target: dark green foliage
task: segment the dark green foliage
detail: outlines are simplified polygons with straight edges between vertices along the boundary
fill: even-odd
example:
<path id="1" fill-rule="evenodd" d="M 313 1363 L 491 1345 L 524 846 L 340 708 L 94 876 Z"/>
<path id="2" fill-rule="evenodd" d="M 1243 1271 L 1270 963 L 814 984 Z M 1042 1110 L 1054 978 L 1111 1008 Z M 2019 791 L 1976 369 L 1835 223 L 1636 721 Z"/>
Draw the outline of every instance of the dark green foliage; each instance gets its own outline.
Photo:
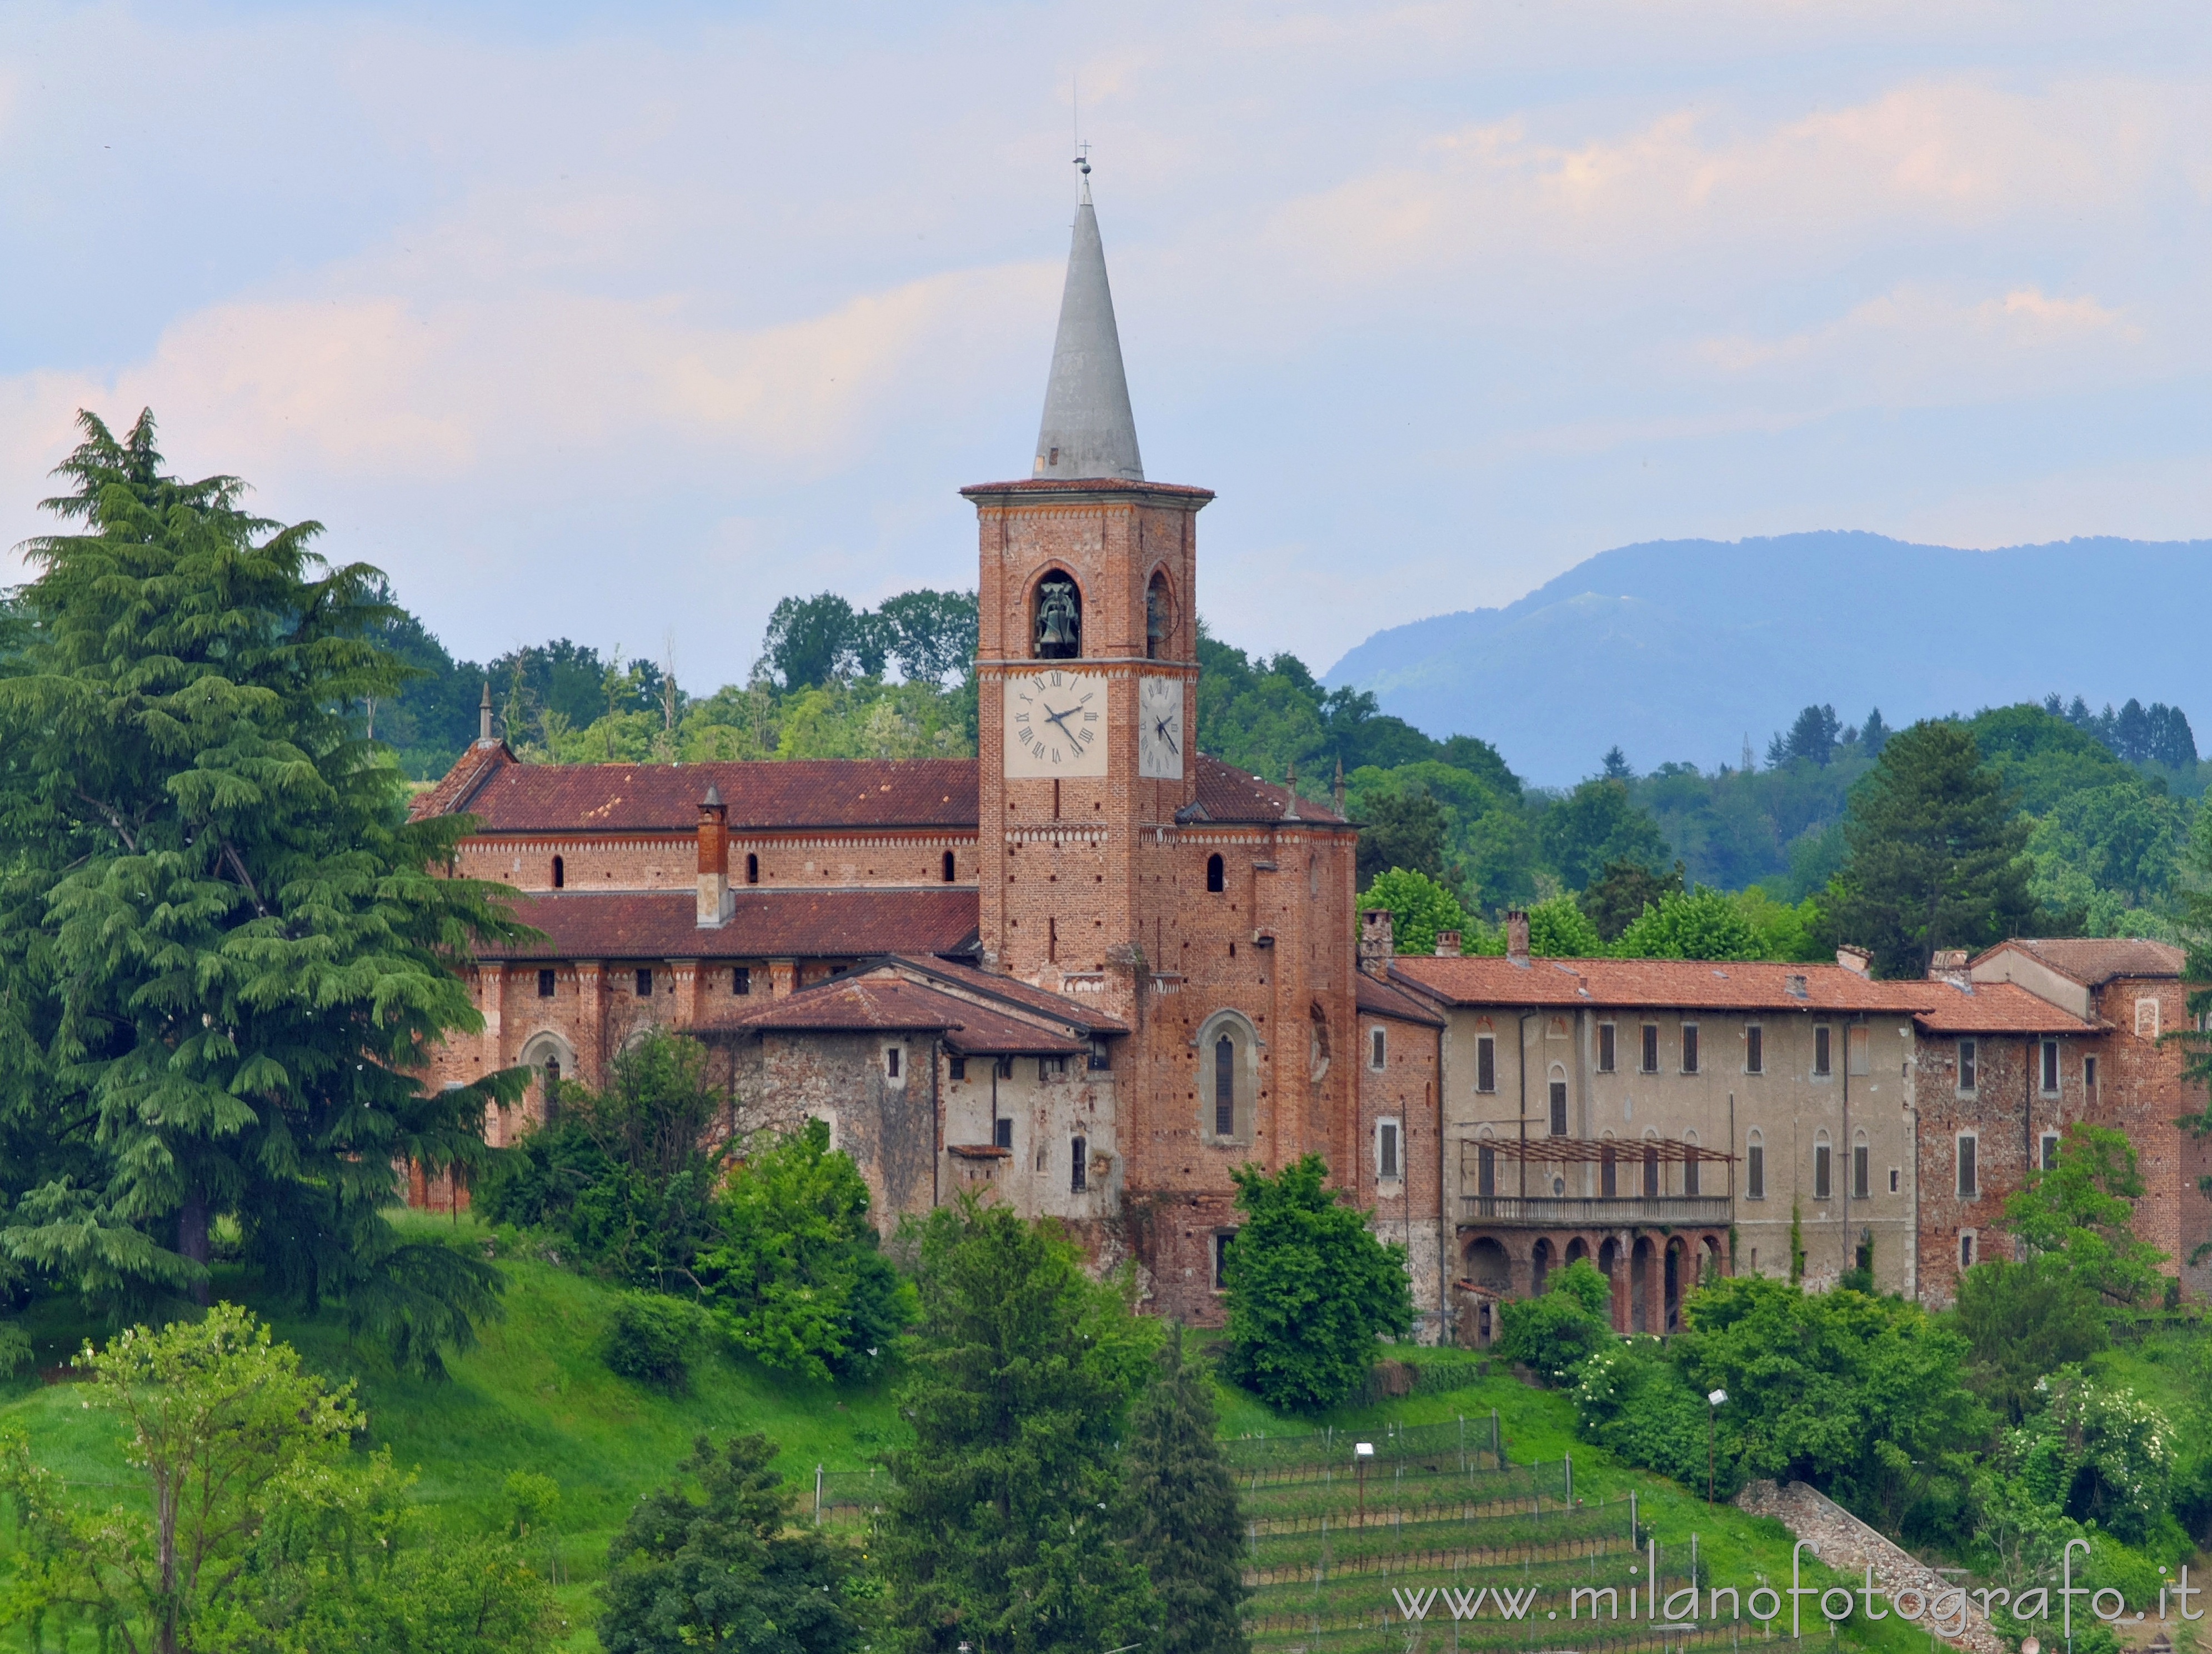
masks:
<path id="1" fill-rule="evenodd" d="M 277 526 L 241 512 L 242 483 L 221 476 L 191 483 L 163 475 L 149 415 L 119 438 L 85 414 L 82 443 L 61 469 L 74 490 L 48 505 L 75 530 L 29 543 L 34 579 L 18 595 L 21 642 L 0 674 L 0 1082 L 8 1111 L 33 1115 L 52 1140 L 79 1146 L 16 1206 L 4 1242 L 10 1255 L 88 1295 L 120 1304 L 162 1292 L 203 1292 L 214 1220 L 235 1217 L 249 1262 L 296 1302 L 337 1301 L 418 1359 L 440 1340 L 465 1340 L 498 1281 L 483 1260 L 397 1245 L 384 1214 L 400 1200 L 396 1161 L 470 1176 L 484 1160 L 480 1124 L 488 1102 L 514 1096 L 520 1076 L 499 1075 L 449 1092 L 425 1090 L 418 1078 L 439 1042 L 480 1025 L 455 965 L 479 944 L 517 934 L 492 885 L 440 876 L 461 824 L 406 821 L 404 784 L 365 742 L 359 709 L 398 690 L 406 671 L 373 635 L 393 621 L 374 569 L 325 565 L 311 549 L 318 525 Z"/>
<path id="2" fill-rule="evenodd" d="M 1578 1434 L 1632 1463 L 1663 1474 L 1686 1486 L 1704 1487 L 1708 1467 L 1708 1406 L 1658 1339 L 1643 1336 L 1601 1346 L 1583 1361 L 1574 1377 Z M 1738 1485 L 1731 1465 L 1719 1463 L 1717 1488 L 1725 1497 Z"/>
<path id="3" fill-rule="evenodd" d="M 1633 803 L 1626 782 L 1601 778 L 1583 782 L 1543 815 L 1537 836 L 1544 860 L 1572 891 L 1587 889 L 1608 867 L 1625 861 L 1650 867 L 1663 867 L 1672 855 L 1654 819 Z"/>
<path id="4" fill-rule="evenodd" d="M 631 1293 L 618 1302 L 599 1351 L 609 1369 L 623 1376 L 680 1391 L 688 1385 L 690 1356 L 699 1341 L 703 1318 L 696 1304 L 661 1294 Z"/>
<path id="5" fill-rule="evenodd" d="M 1924 976 L 1932 951 L 1945 947 L 1978 948 L 2024 931 L 2038 910 L 2027 886 L 2031 867 L 2023 856 L 2028 830 L 1996 772 L 1984 763 L 1973 735 L 1958 725 L 1924 721 L 1891 738 L 1869 778 L 1853 793 L 1846 833 L 1850 855 L 1826 901 L 1826 921 L 1836 938 L 1870 948 L 1882 976 Z"/>
<path id="6" fill-rule="evenodd" d="M 1449 882 L 1444 852 L 1446 824 L 1443 810 L 1426 791 L 1416 787 L 1380 791 L 1370 796 L 1364 806 L 1357 854 L 1357 879 L 1363 889 L 1378 874 L 1394 868 L 1419 873 L 1440 882 Z"/>
<path id="7" fill-rule="evenodd" d="M 1146 1377 L 1157 1329 L 1130 1314 L 1125 1286 L 1095 1283 L 1084 1273 L 1082 1254 L 1050 1224 L 1030 1225 L 1006 1207 L 965 1200 L 934 1210 L 917 1225 L 921 1315 L 912 1377 L 901 1393 L 901 1410 L 914 1426 L 915 1444 L 887 1456 L 893 1479 L 872 1550 L 889 1597 L 883 1635 L 901 1654 L 951 1654 L 963 1640 L 982 1654 L 1094 1653 L 1155 1635 L 1156 1614 L 1141 1566 L 1110 1537 L 1109 1506 L 1118 1482 L 1115 1450 L 1127 1401 Z"/>
<path id="8" fill-rule="evenodd" d="M 938 591 L 922 587 L 884 599 L 874 612 L 888 661 L 906 681 L 935 683 L 957 681 L 969 673 L 974 660 L 978 631 L 977 601 L 975 593 Z"/>
<path id="9" fill-rule="evenodd" d="M 654 1029 L 616 1057 L 609 1088 L 598 1095 L 571 1081 L 558 1085 L 556 1124 L 528 1134 L 504 1155 L 477 1195 L 477 1210 L 487 1221 L 552 1229 L 564 1234 L 576 1257 L 616 1280 L 664 1292 L 696 1286 L 693 1261 L 716 1234 L 714 1202 L 726 1151 L 702 1151 L 701 1140 L 727 1100 L 706 1078 L 706 1049 L 694 1039 Z"/>
<path id="10" fill-rule="evenodd" d="M 848 1591 L 859 1569 L 851 1547 L 788 1523 L 798 1495 L 771 1467 L 778 1449 L 762 1434 L 732 1437 L 719 1451 L 702 1435 L 673 1482 L 641 1498 L 609 1550 L 610 1574 L 598 1593 L 604 1609 L 596 1628 L 599 1645 L 609 1654 L 846 1654 L 860 1646 L 862 1633 Z"/>
<path id="11" fill-rule="evenodd" d="M 1670 873 L 1660 874 L 1639 862 L 1619 860 L 1607 863 L 1600 876 L 1583 890 L 1577 901 L 1604 942 L 1611 944 L 1649 907 L 1656 907 L 1665 895 L 1680 893 L 1684 888 L 1685 864 L 1678 858 Z"/>
<path id="12" fill-rule="evenodd" d="M 2037 1404 L 2036 1382 L 2057 1366 L 2086 1359 L 2108 1343 L 2108 1329 L 2095 1293 L 2075 1280 L 2060 1256 L 2042 1256 L 2023 1262 L 1998 1259 L 1978 1263 L 1960 1276 L 1955 1321 L 1972 1347 L 1965 1379 L 1985 1402 L 2014 1423 Z"/>
<path id="13" fill-rule="evenodd" d="M 1273 1406 L 1293 1411 L 1317 1411 L 1340 1403 L 1365 1378 L 1377 1354 L 1377 1339 L 1407 1336 L 1414 1319 L 1403 1244 L 1376 1240 L 1364 1213 L 1327 1185 L 1328 1165 L 1318 1155 L 1309 1154 L 1273 1177 L 1250 1164 L 1234 1172 L 1243 1222 L 1227 1250 L 1224 1280 L 1228 1298 L 1228 1375 Z"/>
<path id="14" fill-rule="evenodd" d="M 1832 761 L 1844 732 L 1832 705 L 1809 705 L 1802 709 L 1786 736 L 1778 733 L 1771 741 L 1766 757 L 1769 766 L 1778 768 L 1787 763 L 1803 761 L 1823 768 Z"/>
<path id="15" fill-rule="evenodd" d="M 1501 1329 L 1492 1351 L 1498 1358 L 1528 1366 L 1553 1385 L 1571 1382 L 1590 1355 L 1616 1341 L 1610 1319 L 1611 1286 L 1588 1259 L 1578 1259 L 1553 1274 L 1544 1294 L 1531 1299 L 1507 1301 L 1500 1306 Z"/>
<path id="16" fill-rule="evenodd" d="M 1185 1360 L 1183 1329 L 1179 1324 L 1170 1330 L 1160 1371 L 1133 1407 L 1123 1456 L 1126 1471 L 1118 1504 L 1120 1534 L 1151 1582 L 1160 1622 L 1158 1654 L 1244 1654 L 1249 1641 L 1241 1621 L 1240 1607 L 1249 1594 L 1243 1581 L 1242 1529 L 1237 1498 L 1219 1442 L 1211 1385 L 1203 1369 Z"/>
<path id="17" fill-rule="evenodd" d="M 2134 1202 L 2146 1192 L 2134 1148 L 2122 1131 L 2078 1123 L 2066 1127 L 2052 1169 L 2037 1170 L 2005 1201 L 2006 1220 L 2029 1254 L 2057 1262 L 2078 1286 L 2110 1304 L 2147 1305 L 2161 1286 L 2158 1267 L 2166 1256 L 2136 1237 L 2132 1229 Z"/>
<path id="18" fill-rule="evenodd" d="M 810 688 L 850 678 L 880 678 L 892 666 L 908 681 L 938 683 L 965 675 L 973 660 L 977 626 L 975 593 L 917 589 L 885 600 L 877 611 L 854 608 L 846 599 L 829 592 L 807 599 L 785 598 L 774 609 L 763 640 L 760 669 L 787 690 Z"/>
<path id="19" fill-rule="evenodd" d="M 2170 767 L 2193 766 L 2197 761 L 2197 745 L 2190 723 L 2182 708 L 2154 702 L 2148 709 L 2132 696 L 2117 714 L 2108 702 L 2101 713 L 2093 713 L 2080 695 L 2062 708 L 2061 697 L 2055 693 L 2046 696 L 2042 708 L 2051 718 L 2062 718 L 2100 742 L 2118 757 L 2130 763 L 2148 763 Z"/>
<path id="20" fill-rule="evenodd" d="M 869 1192 L 849 1156 L 830 1149 L 828 1123 L 817 1118 L 781 1137 L 768 1135 L 754 1142 L 715 1208 L 719 1238 L 702 1250 L 696 1265 L 711 1301 L 734 1341 L 770 1366 L 806 1377 L 866 1379 L 891 1360 L 896 1342 L 915 1314 L 915 1292 L 883 1254 L 868 1216 Z"/>
<path id="21" fill-rule="evenodd" d="M 1717 1387 L 1730 1396 L 1717 1420 L 1724 1486 L 1761 1476 L 1805 1479 L 1889 1532 L 1950 1532 L 1963 1517 L 1971 1448 L 1986 1437 L 1990 1418 L 1962 1380 L 1966 1341 L 1911 1304 L 1842 1289 L 1813 1295 L 1771 1279 L 1732 1277 L 1705 1284 L 1684 1304 L 1685 1330 L 1668 1347 L 1694 1399 Z"/>

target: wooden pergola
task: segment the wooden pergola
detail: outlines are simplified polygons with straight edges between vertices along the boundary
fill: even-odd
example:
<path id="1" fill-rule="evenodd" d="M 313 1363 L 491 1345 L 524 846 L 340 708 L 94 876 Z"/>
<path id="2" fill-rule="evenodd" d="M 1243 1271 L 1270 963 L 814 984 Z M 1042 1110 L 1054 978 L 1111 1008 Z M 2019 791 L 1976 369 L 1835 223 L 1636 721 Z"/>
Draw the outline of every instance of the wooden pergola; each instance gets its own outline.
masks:
<path id="1" fill-rule="evenodd" d="M 1532 1164 L 1558 1167 L 1597 1165 L 1605 1169 L 1608 1185 L 1614 1168 L 1624 1163 L 1647 1168 L 1646 1175 L 1656 1182 L 1656 1169 L 1661 1165 L 1682 1164 L 1692 1168 L 1685 1181 L 1696 1179 L 1695 1167 L 1708 1164 L 1729 1165 L 1729 1194 L 1733 1196 L 1733 1167 L 1737 1156 L 1695 1143 L 1664 1138 L 1606 1139 L 1516 1136 L 1462 1139 L 1462 1177 L 1464 1189 L 1469 1149 L 1518 1162 L 1521 1166 L 1520 1195 L 1527 1197 L 1528 1168 Z M 1613 1197 L 1613 1189 L 1607 1188 L 1603 1197 Z"/>

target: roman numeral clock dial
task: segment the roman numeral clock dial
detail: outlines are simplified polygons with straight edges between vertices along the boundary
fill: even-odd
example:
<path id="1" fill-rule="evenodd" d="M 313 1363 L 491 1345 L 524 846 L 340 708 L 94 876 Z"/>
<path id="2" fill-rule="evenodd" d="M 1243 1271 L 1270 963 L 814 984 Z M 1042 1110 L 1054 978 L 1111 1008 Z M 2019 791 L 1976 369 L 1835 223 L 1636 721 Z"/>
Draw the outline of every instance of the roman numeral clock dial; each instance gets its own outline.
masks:
<path id="1" fill-rule="evenodd" d="M 1139 684 L 1139 773 L 1141 777 L 1180 781 L 1184 775 L 1184 682 L 1179 678 L 1143 678 Z"/>
<path id="2" fill-rule="evenodd" d="M 1054 670 L 1010 678 L 1005 683 L 1003 703 L 1004 743 L 1003 771 L 1008 777 L 1103 776 L 1107 772 L 1107 680 L 1095 674 Z"/>

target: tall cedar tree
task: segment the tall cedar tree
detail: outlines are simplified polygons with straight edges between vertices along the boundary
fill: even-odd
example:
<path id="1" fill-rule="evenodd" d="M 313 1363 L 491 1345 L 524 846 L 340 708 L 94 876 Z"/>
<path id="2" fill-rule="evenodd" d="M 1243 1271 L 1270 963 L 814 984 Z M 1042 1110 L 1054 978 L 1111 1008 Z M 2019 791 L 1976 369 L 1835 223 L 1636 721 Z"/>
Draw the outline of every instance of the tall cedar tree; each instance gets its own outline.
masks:
<path id="1" fill-rule="evenodd" d="M 920 1225 L 919 1283 L 921 1312 L 914 1376 L 900 1392 L 900 1409 L 914 1427 L 915 1444 L 886 1456 L 891 1475 L 872 1555 L 890 1595 L 884 1635 L 901 1654 L 952 1654 L 963 1642 L 981 1654 L 1085 1654 L 1152 1639 L 1157 1616 L 1141 1566 L 1109 1538 L 1118 1473 L 1116 1444 L 1127 1402 L 1145 1379 L 1156 1329 L 1132 1315 L 1121 1292 L 1085 1276 L 1079 1250 L 1048 1223 L 1029 1224 L 1006 1208 L 968 1200 L 933 1211 Z"/>
<path id="2" fill-rule="evenodd" d="M 1328 1168 L 1320 1156 L 1309 1153 L 1273 1177 L 1250 1164 L 1236 1171 L 1237 1203 L 1247 1218 L 1226 1250 L 1231 1376 L 1275 1407 L 1302 1411 L 1321 1410 L 1344 1401 L 1373 1366 L 1379 1336 L 1401 1337 L 1410 1332 L 1414 1318 L 1403 1244 L 1378 1242 L 1365 1214 L 1326 1185 Z"/>
<path id="3" fill-rule="evenodd" d="M 362 701 L 392 695 L 406 670 L 368 637 L 393 617 L 373 568 L 328 566 L 309 549 L 319 525 L 279 526 L 240 510 L 245 484 L 227 476 L 186 483 L 163 474 L 150 412 L 119 439 L 90 413 L 79 416 L 84 440 L 58 471 L 75 488 L 46 507 L 82 530 L 30 541 L 19 645 L 0 670 L 0 1065 L 10 1108 L 38 1110 L 56 1136 L 95 1146 L 95 1177 L 49 1181 L 19 1201 L 3 1242 L 13 1256 L 112 1300 L 181 1290 L 205 1300 L 210 1223 L 230 1214 L 269 1282 L 308 1306 L 331 1298 L 416 1366 L 435 1371 L 440 1344 L 468 1342 L 471 1318 L 496 1309 L 491 1268 L 436 1243 L 399 1244 L 384 1213 L 402 1198 L 393 1166 L 402 1158 L 468 1175 L 481 1163 L 486 1102 L 516 1094 L 509 1075 L 441 1092 L 419 1079 L 440 1039 L 481 1027 L 458 969 L 477 943 L 517 935 L 494 886 L 443 876 L 460 829 L 457 820 L 407 821 L 404 783 L 356 727 Z"/>
<path id="4" fill-rule="evenodd" d="M 595 1629 L 607 1654 L 683 1654 L 699 1649 L 718 1654 L 847 1654 L 859 1645 L 861 1631 L 843 1590 L 859 1565 L 852 1548 L 810 1529 L 787 1530 L 797 1494 L 771 1466 L 777 1447 L 758 1432 L 733 1438 L 718 1452 L 702 1435 L 679 1470 L 679 1480 L 642 1496 L 610 1548 L 610 1573 L 599 1591 L 605 1610 Z M 685 1479 L 696 1480 L 704 1498 L 693 1498 Z"/>
<path id="5" fill-rule="evenodd" d="M 1239 1610 L 1248 1594 L 1238 1545 L 1242 1525 L 1236 1492 L 1216 1435 L 1217 1418 L 1209 1380 L 1203 1368 L 1185 1361 L 1183 1329 L 1171 1329 L 1158 1374 L 1132 1410 L 1121 1503 L 1123 1534 L 1151 1579 L 1163 1627 L 1155 1654 L 1244 1654 L 1249 1645 Z"/>
<path id="6" fill-rule="evenodd" d="M 1984 764 L 1972 733 L 1957 724 L 1929 721 L 1899 733 L 1887 741 L 1875 767 L 1852 793 L 1844 830 L 1849 854 L 1826 900 L 1827 923 L 1838 939 L 1869 947 L 1881 976 L 1897 977 L 1924 976 L 1933 950 L 1948 947 L 1978 948 L 2021 933 L 2037 912 L 2027 885 L 2032 867 L 2022 854 L 2029 830 L 1994 769 Z"/>

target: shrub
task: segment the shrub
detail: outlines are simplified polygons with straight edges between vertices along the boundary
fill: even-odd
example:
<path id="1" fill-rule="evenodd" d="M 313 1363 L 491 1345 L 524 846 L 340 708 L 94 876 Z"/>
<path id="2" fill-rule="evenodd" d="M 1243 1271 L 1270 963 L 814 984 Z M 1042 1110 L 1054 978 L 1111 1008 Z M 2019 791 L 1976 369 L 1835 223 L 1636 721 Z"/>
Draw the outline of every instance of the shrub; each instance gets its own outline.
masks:
<path id="1" fill-rule="evenodd" d="M 1577 1259 L 1554 1277 L 1548 1291 L 1537 1298 L 1507 1302 L 1500 1306 L 1501 1330 L 1494 1352 L 1501 1359 L 1526 1365 L 1553 1385 L 1570 1382 L 1586 1359 L 1614 1340 L 1608 1316 L 1611 1286 L 1587 1259 Z"/>
<path id="2" fill-rule="evenodd" d="M 602 1357 L 608 1367 L 619 1375 L 679 1390 L 688 1385 L 690 1353 L 697 1342 L 702 1319 L 700 1310 L 687 1301 L 655 1294 L 628 1294 L 618 1303 L 601 1346 Z"/>
<path id="3" fill-rule="evenodd" d="M 35 1361 L 31 1341 L 20 1327 L 12 1323 L 0 1322 L 0 1377 L 14 1377 L 30 1371 Z"/>
<path id="4" fill-rule="evenodd" d="M 1574 1393 L 1579 1433 L 1630 1462 L 1652 1469 L 1688 1486 L 1702 1486 L 1707 1475 L 1709 1409 L 1704 1396 L 1692 1389 L 1658 1340 L 1644 1335 L 1595 1352 L 1581 1365 Z M 1730 1465 L 1719 1465 L 1721 1490 L 1733 1492 Z"/>

